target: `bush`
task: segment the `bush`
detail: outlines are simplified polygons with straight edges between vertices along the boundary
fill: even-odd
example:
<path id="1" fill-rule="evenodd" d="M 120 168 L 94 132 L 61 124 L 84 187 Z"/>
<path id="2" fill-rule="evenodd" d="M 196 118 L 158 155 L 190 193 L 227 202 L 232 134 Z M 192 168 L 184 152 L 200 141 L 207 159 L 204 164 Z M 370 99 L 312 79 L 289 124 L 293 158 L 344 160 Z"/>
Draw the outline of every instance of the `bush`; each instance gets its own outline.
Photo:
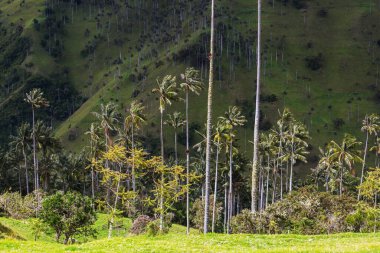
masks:
<path id="1" fill-rule="evenodd" d="M 314 71 L 316 71 L 322 68 L 323 64 L 324 61 L 323 56 L 320 52 L 317 56 L 313 56 L 305 58 L 306 64 L 306 66 L 310 69 Z"/>
<path id="2" fill-rule="evenodd" d="M 232 232 L 237 233 L 286 233 L 290 232 L 294 233 L 309 234 L 334 233 L 352 231 L 357 231 L 351 227 L 359 222 L 351 217 L 355 210 L 358 202 L 353 198 L 346 196 L 338 196 L 323 192 L 318 192 L 309 187 L 305 187 L 293 192 L 280 201 L 270 206 L 264 211 L 252 215 L 248 210 L 244 211 L 233 218 L 231 222 Z M 366 216 L 366 222 L 369 223 L 369 216 Z M 347 221 L 347 219 L 353 220 L 350 225 Z M 364 224 L 361 220 L 359 224 Z"/>
<path id="3" fill-rule="evenodd" d="M 346 220 L 349 226 L 350 226 L 349 229 L 354 232 L 376 232 L 376 229 L 380 227 L 380 209 L 378 208 L 374 208 L 365 203 L 361 202 L 359 202 L 356 207 L 356 210 L 347 216 Z"/>
<path id="4" fill-rule="evenodd" d="M 84 235 L 94 235 L 94 231 L 90 226 L 95 222 L 96 214 L 92 207 L 91 199 L 76 192 L 69 192 L 65 194 L 61 192 L 57 192 L 57 193 L 48 197 L 43 201 L 42 206 L 43 207 L 40 216 L 41 220 L 53 228 L 56 233 L 56 239 L 58 242 L 62 234 L 65 236 L 64 243 L 67 244 L 69 240 L 74 238 L 72 237 L 79 234 Z"/>
<path id="5" fill-rule="evenodd" d="M 154 220 L 148 223 L 147 228 L 147 234 L 150 236 L 157 236 L 155 235 L 159 234 L 159 226 L 160 220 L 156 219 L 158 220 Z"/>
<path id="6" fill-rule="evenodd" d="M 174 214 L 172 213 L 168 213 L 164 215 L 163 226 L 162 231 L 160 231 L 160 219 L 158 219 L 151 221 L 148 223 L 146 231 L 149 236 L 155 236 L 159 234 L 167 234 L 172 226 L 172 219 L 174 218 Z"/>
<path id="7" fill-rule="evenodd" d="M 194 201 L 194 202 L 193 206 L 191 210 L 192 216 L 192 221 L 195 227 L 201 231 L 203 231 L 204 213 L 204 200 L 200 198 L 199 198 Z M 221 217 L 222 209 L 222 203 L 217 201 L 216 205 L 215 218 L 215 225 L 216 231 L 221 229 L 222 227 Z M 215 195 L 210 195 L 209 202 L 209 209 L 208 220 L 209 218 L 208 230 L 211 231 L 212 227 L 213 202 L 214 196 Z"/>
<path id="8" fill-rule="evenodd" d="M 145 215 L 141 215 L 135 219 L 130 230 L 131 233 L 137 235 L 145 233 L 150 222 L 152 222 L 152 220 L 149 216 Z"/>
<path id="9" fill-rule="evenodd" d="M 32 193 L 23 197 L 17 192 L 12 193 L 6 192 L 0 196 L 0 208 L 5 211 L 7 215 L 15 219 L 24 219 L 33 217 L 39 210 L 37 196 L 35 192 Z M 38 196 L 41 202 L 44 195 L 41 191 Z"/>

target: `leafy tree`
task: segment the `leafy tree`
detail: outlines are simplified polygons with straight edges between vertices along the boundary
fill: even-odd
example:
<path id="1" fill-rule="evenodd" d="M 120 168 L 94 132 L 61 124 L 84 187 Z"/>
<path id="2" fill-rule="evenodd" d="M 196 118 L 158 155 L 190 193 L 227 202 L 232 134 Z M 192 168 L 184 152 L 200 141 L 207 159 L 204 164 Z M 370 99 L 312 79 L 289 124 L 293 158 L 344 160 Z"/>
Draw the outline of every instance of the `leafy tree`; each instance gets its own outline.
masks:
<path id="1" fill-rule="evenodd" d="M 96 214 L 92 207 L 91 199 L 76 192 L 68 192 L 66 193 L 58 192 L 43 200 L 42 205 L 42 209 L 39 216 L 42 221 L 50 226 L 55 230 L 56 236 L 56 240 L 59 241 L 62 235 L 65 237 L 63 243 L 67 244 L 74 236 L 79 235 L 83 232 L 91 230 L 91 225 L 94 224 L 96 218 Z"/>
<path id="2" fill-rule="evenodd" d="M 173 204 L 179 200 L 186 192 L 188 185 L 181 184 L 186 178 L 185 170 L 182 166 L 176 165 L 172 167 L 166 166 L 159 157 L 153 157 L 147 161 L 147 165 L 148 169 L 152 172 L 154 185 L 152 191 L 153 196 L 147 199 L 148 204 L 155 207 L 154 209 L 157 214 L 159 214 L 160 220 L 159 225 L 159 229 L 162 233 L 164 230 L 164 218 L 167 213 L 171 210 L 173 210 Z M 190 176 L 189 181 L 192 182 L 196 177 L 193 172 Z"/>
<path id="3" fill-rule="evenodd" d="M 365 179 L 365 180 L 358 188 L 360 191 L 362 196 L 368 199 L 372 199 L 375 207 L 377 206 L 377 197 L 380 192 L 380 168 L 373 168 L 368 174 Z"/>
<path id="4" fill-rule="evenodd" d="M 114 197 L 113 204 L 109 198 L 106 199 L 107 208 L 109 213 L 109 221 L 108 238 L 111 238 L 115 217 L 120 213 L 118 209 L 119 198 L 122 202 L 135 198 L 135 192 L 131 191 L 126 191 L 121 182 L 130 176 L 122 171 L 129 162 L 126 149 L 124 146 L 114 145 L 110 146 L 108 150 L 102 154 L 101 158 L 97 161 L 92 161 L 97 163 L 93 165 L 96 169 L 102 176 L 102 184 L 107 187 L 108 191 L 113 193 Z M 137 163 L 141 159 L 142 163 L 145 156 L 144 152 L 140 157 L 137 153 L 133 158 Z M 104 166 L 106 160 L 110 166 Z M 113 166 L 116 170 L 111 169 Z"/>

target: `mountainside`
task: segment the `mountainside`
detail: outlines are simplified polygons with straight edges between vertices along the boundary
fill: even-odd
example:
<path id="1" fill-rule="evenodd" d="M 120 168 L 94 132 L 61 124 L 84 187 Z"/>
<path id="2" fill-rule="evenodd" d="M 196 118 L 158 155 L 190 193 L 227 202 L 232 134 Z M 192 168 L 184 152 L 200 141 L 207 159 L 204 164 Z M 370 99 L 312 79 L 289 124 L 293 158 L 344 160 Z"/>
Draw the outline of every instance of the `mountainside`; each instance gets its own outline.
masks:
<path id="1" fill-rule="evenodd" d="M 167 74 L 180 75 L 188 65 L 200 69 L 203 80 L 207 83 L 208 63 L 209 1 L 108 0 L 103 1 L 91 0 L 43 0 L 14 1 L 0 1 L 0 130 L 0 141 L 3 146 L 21 120 L 31 120 L 31 109 L 23 100 L 24 94 L 33 87 L 41 87 L 52 105 L 47 109 L 38 111 L 36 116 L 52 123 L 64 145 L 71 150 L 78 151 L 88 142 L 84 134 L 94 117 L 90 112 L 98 110 L 99 104 L 114 101 L 123 112 L 128 104 L 135 98 L 147 106 L 149 123 L 143 130 L 145 136 L 153 141 L 158 137 L 158 103 L 151 91 L 156 82 L 156 78 Z M 380 112 L 380 93 L 379 74 L 380 52 L 380 5 L 379 1 L 357 0 L 271 0 L 263 3 L 263 62 L 262 129 L 269 129 L 277 117 L 277 111 L 287 106 L 307 126 L 311 134 L 314 153 L 329 140 L 338 138 L 346 131 L 361 137 L 360 126 L 365 113 Z M 214 118 L 220 115 L 231 105 L 239 105 L 248 119 L 246 127 L 239 133 L 241 145 L 250 157 L 254 106 L 256 67 L 256 2 L 247 0 L 217 1 L 216 60 L 216 82 L 214 96 Z M 203 127 L 206 113 L 206 95 L 204 90 L 199 97 L 191 96 L 190 113 L 191 121 Z M 178 102 L 168 110 L 184 110 L 184 103 Z M 166 132 L 167 143 L 172 143 L 169 127 Z"/>

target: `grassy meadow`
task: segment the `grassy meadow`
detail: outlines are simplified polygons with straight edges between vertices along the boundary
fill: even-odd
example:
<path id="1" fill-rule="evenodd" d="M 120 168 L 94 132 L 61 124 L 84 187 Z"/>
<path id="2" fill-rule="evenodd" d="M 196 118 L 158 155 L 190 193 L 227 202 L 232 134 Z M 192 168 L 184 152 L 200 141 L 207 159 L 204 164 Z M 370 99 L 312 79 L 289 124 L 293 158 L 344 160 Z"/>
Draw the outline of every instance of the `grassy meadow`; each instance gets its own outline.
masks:
<path id="1" fill-rule="evenodd" d="M 11 253 L 22 252 L 50 252 L 54 253 L 67 252 L 110 252 L 114 253 L 131 252 L 280 252 L 374 252 L 380 252 L 380 233 L 362 234 L 357 234 L 351 233 L 327 235 L 317 235 L 313 236 L 305 235 L 256 235 L 236 234 L 232 235 L 218 234 L 211 234 L 205 235 L 201 234 L 196 230 L 191 230 L 189 237 L 185 233 L 185 227 L 177 225 L 173 225 L 168 235 L 151 236 L 143 235 L 138 236 L 130 235 L 128 231 L 131 225 L 131 219 L 122 219 L 125 229 L 121 231 L 114 231 L 113 238 L 107 239 L 107 216 L 99 213 L 97 222 L 94 225 L 98 233 L 95 239 L 89 239 L 78 238 L 78 243 L 67 245 L 56 243 L 53 238 L 53 234 L 48 232 L 42 234 L 38 240 L 34 242 L 34 237 L 30 225 L 30 220 L 17 220 L 5 218 L 0 218 L 0 225 L 3 239 L 0 239 L 0 252 L 7 252 Z"/>

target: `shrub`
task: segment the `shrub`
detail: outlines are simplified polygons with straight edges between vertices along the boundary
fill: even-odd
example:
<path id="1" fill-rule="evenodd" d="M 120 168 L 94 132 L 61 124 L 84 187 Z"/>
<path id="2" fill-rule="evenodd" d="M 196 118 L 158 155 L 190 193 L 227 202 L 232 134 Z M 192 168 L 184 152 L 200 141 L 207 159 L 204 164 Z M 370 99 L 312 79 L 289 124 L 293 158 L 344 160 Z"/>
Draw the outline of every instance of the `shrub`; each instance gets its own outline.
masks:
<path id="1" fill-rule="evenodd" d="M 372 231 L 376 232 L 376 228 L 380 227 L 380 209 L 376 208 L 374 208 L 365 203 L 361 202 L 359 202 L 356 206 L 356 210 L 347 216 L 346 220 L 349 226 L 350 226 L 350 230 L 354 232 L 372 232 Z"/>
<path id="2" fill-rule="evenodd" d="M 156 219 L 158 220 L 154 220 L 148 223 L 147 228 L 147 234 L 150 236 L 156 236 L 160 231 L 159 226 L 160 220 Z M 165 231 L 164 229 L 163 233 Z"/>
<path id="3" fill-rule="evenodd" d="M 38 212 L 38 202 L 37 197 L 40 198 L 41 203 L 44 193 L 40 191 L 38 195 L 34 192 L 30 194 L 23 197 L 17 192 L 11 193 L 7 192 L 1 195 L 0 196 L 0 208 L 5 211 L 6 214 L 11 217 L 17 219 L 24 219 L 29 218 L 35 216 L 36 212 Z"/>
<path id="4" fill-rule="evenodd" d="M 192 214 L 192 221 L 195 227 L 201 231 L 203 231 L 204 213 L 204 200 L 200 198 L 199 198 L 194 201 L 194 202 L 193 206 L 191 210 Z M 216 203 L 215 218 L 215 226 L 216 230 L 220 229 L 222 227 L 221 218 L 222 209 L 222 205 L 221 201 Z M 209 202 L 209 209 L 208 220 L 209 218 L 208 230 L 211 231 L 212 227 L 213 202 L 214 196 L 215 195 L 210 195 Z"/>
<path id="5" fill-rule="evenodd" d="M 352 226 L 347 222 L 347 218 L 355 211 L 357 201 L 351 197 L 345 196 L 338 196 L 323 192 L 318 192 L 310 187 L 306 187 L 293 192 L 280 201 L 270 206 L 264 211 L 253 214 L 246 210 L 234 217 L 231 222 L 232 232 L 235 233 L 289 233 L 287 232 L 307 234 L 334 233 L 352 231 Z M 366 222 L 370 222 L 367 216 Z"/>
<path id="6" fill-rule="evenodd" d="M 345 123 L 343 119 L 341 118 L 337 118 L 333 120 L 334 129 L 338 130 L 342 129 L 341 128 Z"/>
<path id="7" fill-rule="evenodd" d="M 95 222 L 96 214 L 92 207 L 91 199 L 76 192 L 69 192 L 65 194 L 61 192 L 57 192 L 57 193 L 48 197 L 43 201 L 40 216 L 41 220 L 53 228 L 56 233 L 56 239 L 58 242 L 62 234 L 65 236 L 64 243 L 67 244 L 69 240 L 74 238 L 72 237 L 79 234 L 86 235 L 93 235 L 94 232 L 90 226 Z"/>
<path id="8" fill-rule="evenodd" d="M 150 222 L 152 222 L 152 220 L 149 216 L 145 215 L 141 215 L 135 219 L 130 230 L 131 233 L 137 235 L 145 233 Z"/>
<path id="9" fill-rule="evenodd" d="M 158 219 L 151 221 L 148 223 L 146 231 L 149 236 L 155 236 L 159 234 L 167 234 L 172 226 L 172 220 L 174 216 L 174 214 L 172 213 L 168 213 L 164 215 L 162 232 L 161 230 L 160 232 L 160 219 Z"/>
<path id="10" fill-rule="evenodd" d="M 323 56 L 320 52 L 317 56 L 313 56 L 305 58 L 306 64 L 306 66 L 310 69 L 314 71 L 316 71 L 322 68 L 324 59 L 323 60 Z"/>

